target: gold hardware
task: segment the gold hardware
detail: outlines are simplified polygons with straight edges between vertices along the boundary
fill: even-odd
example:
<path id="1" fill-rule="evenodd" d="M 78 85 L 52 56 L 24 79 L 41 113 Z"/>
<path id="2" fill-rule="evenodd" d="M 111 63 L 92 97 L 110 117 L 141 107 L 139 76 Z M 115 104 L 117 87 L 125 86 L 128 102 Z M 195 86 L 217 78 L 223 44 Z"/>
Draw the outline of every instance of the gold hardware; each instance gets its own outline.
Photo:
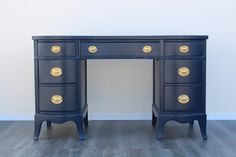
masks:
<path id="1" fill-rule="evenodd" d="M 145 45 L 143 48 L 143 52 L 147 54 L 151 52 L 152 51 L 152 47 L 148 45 Z"/>
<path id="2" fill-rule="evenodd" d="M 97 52 L 97 47 L 93 45 L 88 47 L 88 51 L 93 54 Z"/>
<path id="3" fill-rule="evenodd" d="M 189 48 L 190 50 L 189 46 L 185 45 L 183 45 L 179 47 L 179 51 L 185 54 L 185 53 L 189 52 Z"/>
<path id="4" fill-rule="evenodd" d="M 51 102 L 54 104 L 58 105 L 62 103 L 63 101 L 63 100 L 62 96 L 58 95 L 53 95 L 51 98 Z"/>
<path id="5" fill-rule="evenodd" d="M 52 71 L 50 72 L 52 76 L 57 77 L 62 75 L 62 69 L 58 67 L 54 67 L 50 70 Z"/>
<path id="6" fill-rule="evenodd" d="M 185 67 L 182 67 L 178 69 L 178 73 L 179 75 L 184 77 L 189 75 L 190 73 L 190 72 L 189 68 Z"/>
<path id="7" fill-rule="evenodd" d="M 57 45 L 55 45 L 51 47 L 51 52 L 55 54 L 59 53 L 61 51 L 61 47 Z"/>
<path id="8" fill-rule="evenodd" d="M 182 94 L 178 96 L 178 99 L 179 103 L 183 104 L 187 104 L 190 100 L 189 96 L 186 94 Z"/>

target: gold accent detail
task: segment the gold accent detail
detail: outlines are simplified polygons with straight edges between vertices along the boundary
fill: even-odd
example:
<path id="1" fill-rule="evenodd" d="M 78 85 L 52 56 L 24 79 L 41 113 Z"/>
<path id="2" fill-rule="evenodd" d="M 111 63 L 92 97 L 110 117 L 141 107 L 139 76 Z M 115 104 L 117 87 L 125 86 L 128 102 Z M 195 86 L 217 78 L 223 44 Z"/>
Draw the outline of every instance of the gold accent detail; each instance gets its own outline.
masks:
<path id="1" fill-rule="evenodd" d="M 143 50 L 143 52 L 147 54 L 151 52 L 152 51 L 152 47 L 148 45 L 145 45 L 142 50 Z"/>
<path id="2" fill-rule="evenodd" d="M 187 104 L 190 100 L 189 96 L 186 94 L 182 94 L 178 96 L 178 99 L 179 103 L 183 104 Z"/>
<path id="3" fill-rule="evenodd" d="M 183 45 L 179 47 L 179 50 L 180 52 L 185 54 L 185 53 L 189 52 L 190 49 L 189 46 L 185 45 Z"/>
<path id="4" fill-rule="evenodd" d="M 189 75 L 190 73 L 190 71 L 188 67 L 182 67 L 178 69 L 178 73 L 179 75 L 184 77 Z"/>
<path id="5" fill-rule="evenodd" d="M 53 67 L 50 72 L 52 76 L 57 77 L 61 76 L 62 74 L 62 69 L 59 67 Z"/>
<path id="6" fill-rule="evenodd" d="M 93 54 L 97 52 L 97 47 L 93 45 L 88 47 L 88 51 Z"/>
<path id="7" fill-rule="evenodd" d="M 63 99 L 61 95 L 53 95 L 51 98 L 51 102 L 54 104 L 58 105 L 62 103 L 63 101 Z"/>
<path id="8" fill-rule="evenodd" d="M 57 45 L 55 45 L 51 47 L 51 52 L 55 54 L 57 54 L 61 51 L 61 47 Z"/>

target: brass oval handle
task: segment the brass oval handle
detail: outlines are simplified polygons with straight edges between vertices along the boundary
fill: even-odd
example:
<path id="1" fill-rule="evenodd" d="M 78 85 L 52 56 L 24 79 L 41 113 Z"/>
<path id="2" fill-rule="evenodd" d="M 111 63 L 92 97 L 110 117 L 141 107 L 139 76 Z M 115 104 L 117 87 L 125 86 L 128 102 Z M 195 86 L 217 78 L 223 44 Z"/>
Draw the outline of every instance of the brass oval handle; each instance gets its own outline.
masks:
<path id="1" fill-rule="evenodd" d="M 63 71 L 62 70 L 60 67 L 53 67 L 50 72 L 52 76 L 57 77 L 61 76 Z"/>
<path id="2" fill-rule="evenodd" d="M 189 52 L 190 49 L 189 46 L 185 45 L 183 45 L 179 47 L 179 51 L 184 54 L 188 52 Z"/>
<path id="3" fill-rule="evenodd" d="M 55 54 L 57 54 L 61 51 L 61 47 L 57 45 L 55 45 L 51 47 L 51 52 Z"/>
<path id="4" fill-rule="evenodd" d="M 190 97 L 186 94 L 182 94 L 178 96 L 178 102 L 182 104 L 186 104 L 190 101 Z"/>
<path id="5" fill-rule="evenodd" d="M 51 98 L 51 102 L 54 104 L 58 105 L 62 103 L 63 101 L 63 97 L 60 95 L 53 95 Z"/>
<path id="6" fill-rule="evenodd" d="M 97 52 L 97 47 L 93 45 L 88 47 L 88 51 L 93 54 Z"/>
<path id="7" fill-rule="evenodd" d="M 149 53 L 152 51 L 152 47 L 148 45 L 143 46 L 143 49 L 142 49 L 144 53 L 148 54 Z"/>
<path id="8" fill-rule="evenodd" d="M 178 69 L 178 73 L 179 75 L 184 77 L 189 75 L 190 73 L 190 71 L 188 67 L 181 67 Z"/>

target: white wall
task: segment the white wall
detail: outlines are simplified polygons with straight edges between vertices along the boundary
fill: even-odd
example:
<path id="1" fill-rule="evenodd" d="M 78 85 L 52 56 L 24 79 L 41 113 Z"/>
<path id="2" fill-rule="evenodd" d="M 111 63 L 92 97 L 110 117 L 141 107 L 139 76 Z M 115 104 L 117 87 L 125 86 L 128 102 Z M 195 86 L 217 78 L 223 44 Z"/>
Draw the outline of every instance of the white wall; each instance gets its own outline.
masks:
<path id="1" fill-rule="evenodd" d="M 31 119 L 34 112 L 33 43 L 31 39 L 31 35 L 192 35 L 209 35 L 207 58 L 207 112 L 211 119 L 217 118 L 224 119 L 236 119 L 236 105 L 235 101 L 236 95 L 236 43 L 235 39 L 236 35 L 236 24 L 235 20 L 236 12 L 235 8 L 236 4 L 236 0 L 216 0 L 212 1 L 200 0 L 180 0 L 176 1 L 170 0 L 96 0 L 2 0 L 0 3 L 0 119 Z M 120 114 L 127 118 L 142 118 L 146 118 L 150 117 L 152 98 L 152 62 L 149 60 L 91 60 L 88 65 L 88 95 L 89 111 L 97 118 L 112 118 L 111 115 L 118 119 Z"/>

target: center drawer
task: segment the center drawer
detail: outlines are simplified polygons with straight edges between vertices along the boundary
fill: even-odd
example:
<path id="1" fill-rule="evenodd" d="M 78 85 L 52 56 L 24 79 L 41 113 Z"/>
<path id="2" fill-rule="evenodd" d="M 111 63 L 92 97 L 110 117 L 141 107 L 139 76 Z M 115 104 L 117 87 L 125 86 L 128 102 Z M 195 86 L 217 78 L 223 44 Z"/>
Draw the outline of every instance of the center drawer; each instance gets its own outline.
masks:
<path id="1" fill-rule="evenodd" d="M 39 83 L 75 83 L 76 81 L 76 61 L 74 60 L 40 60 L 39 63 Z"/>
<path id="2" fill-rule="evenodd" d="M 40 111 L 44 112 L 48 112 L 52 111 L 57 112 L 63 111 L 61 112 L 75 111 L 76 109 L 76 87 L 72 86 L 54 86 L 52 87 L 40 87 L 39 90 L 39 107 Z"/>
<path id="3" fill-rule="evenodd" d="M 115 43 L 94 43 L 90 42 L 92 43 L 81 43 L 81 55 L 83 56 L 92 57 L 94 56 L 99 57 L 97 56 L 104 57 L 118 57 L 122 58 L 129 57 L 135 58 L 136 57 L 145 57 L 158 56 L 160 53 L 160 43 Z"/>

